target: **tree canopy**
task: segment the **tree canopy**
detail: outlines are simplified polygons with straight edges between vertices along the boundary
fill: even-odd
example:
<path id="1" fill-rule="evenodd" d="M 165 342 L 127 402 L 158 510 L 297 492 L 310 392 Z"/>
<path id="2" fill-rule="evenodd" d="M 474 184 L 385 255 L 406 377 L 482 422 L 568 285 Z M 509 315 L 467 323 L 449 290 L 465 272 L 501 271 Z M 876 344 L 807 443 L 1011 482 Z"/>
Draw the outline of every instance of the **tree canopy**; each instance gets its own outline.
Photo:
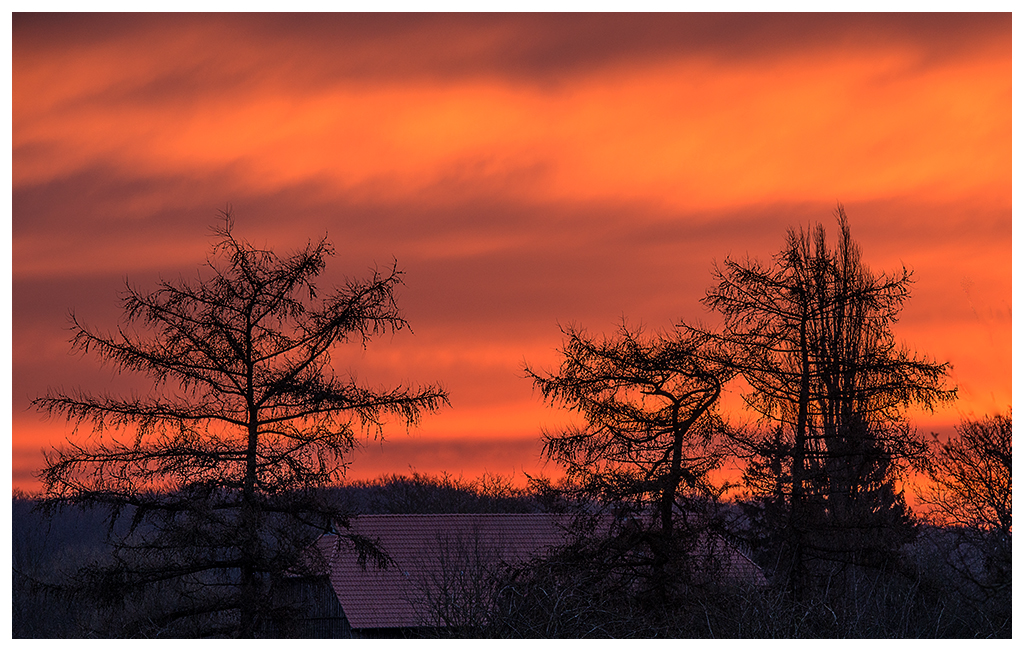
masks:
<path id="1" fill-rule="evenodd" d="M 944 442 L 935 441 L 933 454 L 922 463 L 931 483 L 919 494 L 923 504 L 929 507 L 936 520 L 944 524 L 997 531 L 1004 535 L 1010 534 L 1012 529 L 1012 419 L 1008 413 L 977 419 L 964 419 L 956 428 L 956 435 Z"/>
<path id="2" fill-rule="evenodd" d="M 442 386 L 373 388 L 335 370 L 331 353 L 341 343 L 365 346 L 376 337 L 408 328 L 394 297 L 403 273 L 395 267 L 323 292 L 315 282 L 334 250 L 325 237 L 284 258 L 235 237 L 232 216 L 226 212 L 209 259 L 195 280 L 161 280 L 154 291 L 142 291 L 127 283 L 121 298 L 126 322 L 107 334 L 84 326 L 72 313 L 73 349 L 97 355 L 120 371 L 142 374 L 152 381 L 151 393 L 124 397 L 81 390 L 50 390 L 33 402 L 37 409 L 98 431 L 120 430 L 125 434 L 80 444 L 74 439 L 48 455 L 41 475 L 47 505 L 105 503 L 112 507 L 112 521 L 125 511 L 132 515 L 131 527 L 116 543 L 115 563 L 82 573 L 83 585 L 99 586 L 116 601 L 148 588 L 163 592 L 164 612 L 151 618 L 147 634 L 194 634 L 198 631 L 251 636 L 274 614 L 270 586 L 290 572 L 302 572 L 305 548 L 316 536 L 343 522 L 343 516 L 313 492 L 342 478 L 347 456 L 362 433 L 378 435 L 389 420 L 414 426 L 422 415 L 448 403 Z"/>
<path id="3" fill-rule="evenodd" d="M 564 467 L 569 481 L 591 496 L 634 504 L 643 512 L 651 506 L 663 534 L 671 536 L 681 491 L 687 490 L 705 495 L 715 494 L 707 475 L 724 460 L 718 437 L 723 426 L 715 408 L 728 374 L 707 335 L 692 329 L 649 335 L 622 322 L 614 336 L 593 337 L 577 326 L 563 328 L 562 364 L 557 372 L 538 372 L 527 366 L 526 370 L 546 400 L 580 414 L 586 424 L 543 434 L 544 454 Z"/>
<path id="4" fill-rule="evenodd" d="M 802 575 L 807 557 L 865 561 L 864 553 L 898 545 L 909 523 L 907 508 L 894 482 L 908 462 L 924 452 L 923 443 L 913 436 L 902 415 L 911 404 L 931 408 L 954 397 L 956 391 L 945 386 L 946 365 L 916 355 L 897 343 L 891 329 L 910 293 L 911 271 L 876 274 L 861 260 L 860 249 L 851 236 L 846 214 L 840 206 L 836 214 L 840 234 L 834 248 L 829 246 L 822 224 L 809 231 L 790 229 L 784 248 L 768 263 L 727 259 L 715 272 L 717 283 L 707 291 L 704 303 L 725 317 L 721 341 L 732 350 L 735 368 L 749 386 L 745 401 L 770 427 L 746 441 L 752 457 L 745 476 L 754 493 L 766 499 L 775 528 L 785 530 L 794 575 Z"/>

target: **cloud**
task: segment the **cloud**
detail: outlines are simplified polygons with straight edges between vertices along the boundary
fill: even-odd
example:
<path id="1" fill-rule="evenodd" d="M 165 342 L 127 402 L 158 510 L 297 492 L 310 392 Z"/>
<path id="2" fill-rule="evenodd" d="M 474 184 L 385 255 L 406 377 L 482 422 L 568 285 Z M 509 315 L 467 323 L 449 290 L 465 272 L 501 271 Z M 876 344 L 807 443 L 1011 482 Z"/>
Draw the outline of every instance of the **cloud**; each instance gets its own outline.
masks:
<path id="1" fill-rule="evenodd" d="M 15 15 L 13 21 L 13 363 L 17 445 L 30 447 L 61 432 L 61 424 L 25 426 L 27 400 L 47 387 L 131 381 L 66 354 L 65 311 L 73 306 L 98 327 L 115 325 L 123 277 L 148 287 L 160 276 L 192 275 L 206 257 L 217 210 L 233 204 L 240 236 L 285 251 L 327 233 L 339 252 L 322 279 L 325 286 L 396 261 L 408 274 L 399 301 L 415 329 L 342 360 L 369 382 L 446 382 L 456 407 L 425 426 L 430 439 L 530 438 L 551 416 L 519 373 L 522 364 L 555 365 L 560 323 L 577 322 L 596 332 L 609 331 L 622 316 L 662 329 L 681 319 L 715 321 L 699 304 L 714 261 L 729 256 L 768 258 L 781 248 L 787 227 L 829 220 L 836 201 L 844 201 L 856 237 L 874 271 L 913 266 L 918 281 L 896 332 L 916 349 L 954 362 L 971 408 L 981 412 L 1009 397 L 1011 146 L 1010 18 L 1008 14 L 662 15 Z M 976 319 L 959 285 L 964 275 L 974 279 L 973 297 L 987 320 Z"/>
<path id="2" fill-rule="evenodd" d="M 115 44 L 121 47 L 150 44 L 136 49 L 137 58 L 154 57 L 153 41 L 171 41 L 175 58 L 187 67 L 197 61 L 234 60 L 237 68 L 250 61 L 247 70 L 285 70 L 293 83 L 317 85 L 339 79 L 439 80 L 463 77 L 498 76 L 530 84 L 551 84 L 565 78 L 621 66 L 681 57 L 702 58 L 719 63 L 757 61 L 833 49 L 853 51 L 898 45 L 918 52 L 925 63 L 964 56 L 983 43 L 1009 51 L 1010 14 L 551 14 L 348 14 L 267 14 L 205 15 L 183 14 L 104 14 L 100 15 L 14 14 L 13 34 L 16 53 L 26 57 L 58 44 L 66 51 L 95 51 Z M 179 82 L 168 87 L 179 91 L 196 87 L 196 76 L 168 77 Z M 215 76 L 211 81 L 226 82 L 228 78 Z M 313 58 L 315 66 L 303 65 Z"/>
<path id="3" fill-rule="evenodd" d="M 811 21 L 811 25 L 865 36 L 865 43 L 855 47 L 843 36 L 829 42 L 800 19 L 699 17 L 684 20 L 684 34 L 706 34 L 691 42 L 679 37 L 658 56 L 632 57 L 647 31 L 671 33 L 652 21 L 628 27 L 584 18 L 579 38 L 595 45 L 608 30 L 620 33 L 623 51 L 604 60 L 594 47 L 574 47 L 559 18 L 543 21 L 444 17 L 380 24 L 364 38 L 346 39 L 348 24 L 343 18 L 336 42 L 313 47 L 327 26 L 300 40 L 285 24 L 265 39 L 262 19 L 220 17 L 160 25 L 145 21 L 112 40 L 91 41 L 80 49 L 52 47 L 40 28 L 15 38 L 14 113 L 14 184 L 21 188 L 103 164 L 144 176 L 217 175 L 231 168 L 234 184 L 257 189 L 282 188 L 314 177 L 342 193 L 379 197 L 470 194 L 477 188 L 546 200 L 658 199 L 676 206 L 694 207 L 840 195 L 853 199 L 916 189 L 953 197 L 981 186 L 1009 187 L 1009 60 L 998 48 L 977 46 L 962 56 L 922 63 L 923 34 L 946 36 L 946 24 L 924 19 L 898 39 L 900 18 L 881 31 L 877 21 Z M 544 61 L 610 60 L 616 65 L 576 66 L 554 86 L 525 84 L 506 74 L 393 78 L 386 62 L 358 80 L 326 73 L 354 47 L 406 58 L 435 71 L 445 70 L 444 51 L 493 47 L 492 67 L 508 57 L 496 33 L 518 35 L 539 34 L 515 42 Z M 768 57 L 707 57 L 700 53 L 760 42 Z M 772 35 L 809 32 L 788 47 Z"/>

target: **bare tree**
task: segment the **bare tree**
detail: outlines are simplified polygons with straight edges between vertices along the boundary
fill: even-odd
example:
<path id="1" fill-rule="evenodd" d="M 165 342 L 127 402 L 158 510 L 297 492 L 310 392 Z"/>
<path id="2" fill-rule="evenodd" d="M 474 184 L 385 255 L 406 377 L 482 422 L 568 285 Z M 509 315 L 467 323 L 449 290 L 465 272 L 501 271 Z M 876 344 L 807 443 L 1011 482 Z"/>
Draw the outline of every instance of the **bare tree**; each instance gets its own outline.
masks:
<path id="1" fill-rule="evenodd" d="M 930 483 L 917 493 L 935 523 L 947 528 L 954 534 L 956 545 L 944 554 L 955 571 L 988 598 L 1004 599 L 1008 617 L 1012 577 L 1012 420 L 1009 412 L 979 419 L 963 419 L 956 429 L 957 435 L 942 443 L 935 441 L 932 452 L 922 464 Z"/>
<path id="2" fill-rule="evenodd" d="M 754 454 L 746 476 L 754 492 L 766 498 L 775 526 L 783 529 L 791 562 L 790 582 L 797 582 L 804 573 L 807 555 L 862 559 L 868 548 L 879 550 L 899 543 L 891 534 L 909 526 L 908 511 L 894 482 L 910 460 L 924 451 L 923 444 L 913 436 L 902 415 L 905 408 L 915 404 L 930 408 L 956 395 L 943 385 L 947 365 L 918 357 L 896 343 L 891 328 L 909 295 L 911 272 L 874 275 L 862 260 L 859 248 L 852 239 L 842 206 L 836 211 L 840 234 L 835 249 L 829 247 L 822 224 L 810 231 L 790 229 L 785 248 L 768 264 L 728 259 L 715 272 L 718 283 L 707 291 L 704 303 L 724 316 L 723 342 L 732 348 L 735 368 L 751 388 L 744 399 L 772 427 L 748 441 Z"/>
<path id="3" fill-rule="evenodd" d="M 435 561 L 427 571 L 415 572 L 415 579 L 409 598 L 424 622 L 428 622 L 440 636 L 477 636 L 488 621 L 494 606 L 494 594 L 507 564 L 498 546 L 483 539 L 479 531 L 457 532 L 439 532 L 429 544 L 427 552 Z"/>
<path id="4" fill-rule="evenodd" d="M 592 338 L 583 330 L 572 326 L 564 328 L 563 361 L 557 373 L 539 373 L 526 366 L 526 370 L 547 401 L 581 414 L 587 425 L 543 434 L 545 455 L 565 467 L 568 479 L 594 495 L 653 504 L 663 532 L 670 536 L 673 525 L 673 510 L 682 487 L 707 493 L 714 492 L 706 476 L 723 461 L 716 437 L 723 426 L 715 408 L 728 373 L 711 349 L 709 337 L 695 330 L 683 329 L 678 334 L 645 336 L 640 329 L 631 330 L 624 322 L 614 337 Z"/>
<path id="5" fill-rule="evenodd" d="M 621 580 L 629 585 L 627 603 L 650 593 L 654 603 L 667 604 L 676 588 L 692 578 L 689 550 L 710 527 L 704 509 L 719 492 L 708 475 L 722 464 L 725 454 L 720 435 L 724 426 L 715 409 L 728 373 L 710 336 L 688 328 L 649 336 L 622 323 L 614 336 L 596 338 L 575 327 L 564 328 L 563 361 L 556 373 L 541 373 L 525 368 L 547 401 L 578 413 L 586 423 L 557 432 L 544 431 L 544 455 L 566 468 L 564 490 L 578 505 L 575 534 L 583 542 L 575 556 L 582 572 L 585 565 L 605 566 L 609 573 L 622 573 Z M 592 510 L 598 506 L 615 514 L 611 522 Z"/>
<path id="6" fill-rule="evenodd" d="M 942 524 L 998 531 L 1009 535 L 1012 529 L 1012 421 L 1009 412 L 979 419 L 964 419 L 956 428 L 957 435 L 942 444 L 936 440 L 932 454 L 928 457 L 925 467 L 930 483 L 919 495 L 922 504 L 930 506 L 933 517 Z"/>
<path id="7" fill-rule="evenodd" d="M 161 281 L 155 291 L 143 292 L 127 284 L 122 299 L 126 322 L 113 333 L 99 333 L 71 317 L 74 349 L 98 355 L 121 371 L 145 374 L 154 384 L 149 395 L 128 397 L 51 389 L 33 402 L 37 409 L 101 433 L 122 429 L 129 439 L 107 438 L 84 445 L 73 441 L 47 455 L 41 475 L 47 506 L 99 504 L 111 506 L 111 526 L 121 514 L 132 516 L 127 531 L 115 541 L 114 563 L 84 569 L 80 583 L 116 602 L 147 590 L 161 593 L 163 612 L 147 614 L 148 628 L 137 622 L 121 633 L 255 635 L 270 615 L 268 593 L 274 581 L 290 572 L 302 572 L 306 546 L 343 516 L 315 491 L 339 480 L 360 431 L 378 435 L 389 418 L 413 426 L 423 414 L 448 403 L 441 386 L 370 388 L 333 369 L 331 353 L 340 342 L 365 346 L 375 337 L 407 327 L 393 296 L 402 274 L 395 267 L 364 280 L 352 280 L 323 294 L 314 282 L 334 250 L 325 238 L 283 258 L 234 237 L 232 216 L 225 211 L 210 258 L 196 280 Z"/>

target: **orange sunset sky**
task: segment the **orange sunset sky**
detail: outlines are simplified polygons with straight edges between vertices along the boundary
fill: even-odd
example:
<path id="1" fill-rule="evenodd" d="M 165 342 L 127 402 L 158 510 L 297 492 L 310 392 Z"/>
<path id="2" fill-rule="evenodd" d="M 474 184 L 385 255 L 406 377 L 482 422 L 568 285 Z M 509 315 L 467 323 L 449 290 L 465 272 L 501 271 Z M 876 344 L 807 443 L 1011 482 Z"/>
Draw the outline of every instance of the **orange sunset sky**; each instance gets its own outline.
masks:
<path id="1" fill-rule="evenodd" d="M 556 367 L 561 322 L 609 333 L 623 315 L 654 330 L 682 321 L 717 323 L 698 301 L 712 281 L 712 264 L 730 255 L 766 259 L 782 247 L 787 227 L 822 221 L 834 234 L 833 209 L 842 201 L 868 264 L 878 272 L 912 267 L 916 284 L 895 332 L 912 350 L 950 364 L 960 400 L 934 414 L 912 414 L 920 430 L 948 433 L 961 416 L 991 414 L 1011 406 L 1011 14 L 763 15 L 32 15 L 13 15 L 12 478 L 14 487 L 34 491 L 43 448 L 60 443 L 71 430 L 61 421 L 45 421 L 28 404 L 48 387 L 146 391 L 146 384 L 68 351 L 67 312 L 103 330 L 117 326 L 123 280 L 148 289 L 158 278 L 192 274 L 206 258 L 218 209 L 233 205 L 237 235 L 284 252 L 327 233 L 338 251 L 321 280 L 324 285 L 397 261 L 407 276 L 398 300 L 413 328 L 337 358 L 368 384 L 443 382 L 453 406 L 425 419 L 417 430 L 392 429 L 353 457 L 349 478 L 372 478 L 386 472 L 560 474 L 539 461 L 539 430 L 566 421 L 566 413 L 543 406 L 521 366 Z M 732 394 L 725 408 L 736 421 L 746 419 Z"/>

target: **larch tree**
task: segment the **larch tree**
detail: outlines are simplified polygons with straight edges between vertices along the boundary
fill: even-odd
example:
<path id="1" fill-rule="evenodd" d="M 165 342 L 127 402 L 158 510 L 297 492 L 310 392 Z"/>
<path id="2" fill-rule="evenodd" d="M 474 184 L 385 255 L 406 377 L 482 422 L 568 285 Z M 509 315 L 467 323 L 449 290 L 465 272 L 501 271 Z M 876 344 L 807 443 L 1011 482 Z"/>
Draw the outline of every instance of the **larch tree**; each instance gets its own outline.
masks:
<path id="1" fill-rule="evenodd" d="M 648 548 L 656 582 L 665 582 L 664 566 L 675 556 L 679 546 L 677 518 L 688 513 L 686 498 L 718 495 L 708 475 L 721 465 L 725 455 L 720 436 L 723 426 L 716 407 L 728 374 L 707 334 L 686 327 L 674 332 L 645 335 L 640 328 L 632 329 L 623 322 L 614 336 L 593 337 L 580 327 L 563 327 L 562 363 L 556 373 L 525 369 L 548 403 L 565 408 L 582 416 L 582 425 L 543 433 L 543 455 L 565 468 L 567 483 L 579 496 L 629 508 L 640 525 L 631 537 Z"/>
<path id="2" fill-rule="evenodd" d="M 73 349 L 97 355 L 120 371 L 146 375 L 154 385 L 147 395 L 119 396 L 82 390 L 49 390 L 32 404 L 48 416 L 63 416 L 76 427 L 67 445 L 48 454 L 41 474 L 45 506 L 102 505 L 109 507 L 113 559 L 84 568 L 72 585 L 106 598 L 110 604 L 155 599 L 153 609 L 125 622 L 117 635 L 257 635 L 288 612 L 273 597 L 273 586 L 287 577 L 315 571 L 306 550 L 318 536 L 345 524 L 345 517 L 317 491 L 342 479 L 348 455 L 363 433 L 381 436 L 385 424 L 396 420 L 408 427 L 449 402 L 441 385 L 370 388 L 332 366 L 332 352 L 343 342 L 365 347 L 372 339 L 407 327 L 394 298 L 403 273 L 395 267 L 323 292 L 315 283 L 334 251 L 326 237 L 284 258 L 235 237 L 231 215 L 225 211 L 210 258 L 195 280 L 161 281 L 154 291 L 142 291 L 127 284 L 121 299 L 126 321 L 112 334 L 85 327 L 72 313 Z M 84 425 L 101 435 L 112 429 L 123 435 L 78 442 L 78 428 Z M 350 538 L 362 551 L 374 551 L 362 539 Z"/>
<path id="3" fill-rule="evenodd" d="M 749 387 L 744 399 L 768 428 L 746 441 L 751 454 L 745 478 L 754 493 L 764 498 L 771 527 L 782 531 L 789 562 L 790 584 L 798 593 L 812 559 L 865 563 L 904 541 L 910 525 L 909 513 L 896 482 L 909 462 L 924 451 L 923 443 L 913 435 L 902 414 L 911 404 L 931 408 L 956 396 L 944 384 L 947 366 L 915 355 L 897 343 L 891 329 L 910 293 L 911 271 L 875 275 L 862 260 L 859 246 L 852 240 L 846 215 L 841 206 L 836 210 L 840 236 L 834 249 L 827 244 L 824 226 L 818 224 L 811 232 L 790 229 L 785 248 L 768 264 L 728 259 L 714 271 L 718 283 L 707 291 L 704 303 L 725 317 L 721 341 L 731 349 L 735 368 Z"/>

